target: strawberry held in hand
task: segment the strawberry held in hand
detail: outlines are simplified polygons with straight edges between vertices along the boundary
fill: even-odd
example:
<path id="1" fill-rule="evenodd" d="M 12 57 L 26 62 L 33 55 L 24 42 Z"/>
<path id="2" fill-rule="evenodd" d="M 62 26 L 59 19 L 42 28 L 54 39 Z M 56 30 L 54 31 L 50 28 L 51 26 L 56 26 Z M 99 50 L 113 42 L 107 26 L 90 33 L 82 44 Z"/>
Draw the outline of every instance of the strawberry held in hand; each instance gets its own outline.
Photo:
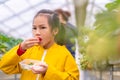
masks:
<path id="1" fill-rule="evenodd" d="M 42 40 L 42 38 L 40 37 L 36 37 L 37 41 L 38 42 L 33 45 L 38 46 Z"/>
<path id="2" fill-rule="evenodd" d="M 42 40 L 42 38 L 38 37 L 40 43 Z"/>

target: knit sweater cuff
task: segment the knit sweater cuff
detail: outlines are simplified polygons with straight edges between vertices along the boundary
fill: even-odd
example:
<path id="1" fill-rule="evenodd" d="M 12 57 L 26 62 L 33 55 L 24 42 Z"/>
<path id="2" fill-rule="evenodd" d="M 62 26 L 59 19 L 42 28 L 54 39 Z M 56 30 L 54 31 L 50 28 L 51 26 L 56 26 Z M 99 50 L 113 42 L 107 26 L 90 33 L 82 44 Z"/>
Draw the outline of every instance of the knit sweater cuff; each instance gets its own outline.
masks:
<path id="1" fill-rule="evenodd" d="M 17 51 L 17 55 L 21 56 L 23 54 L 27 51 L 25 49 L 24 51 L 21 47 L 21 45 L 20 43 L 18 50 Z"/>

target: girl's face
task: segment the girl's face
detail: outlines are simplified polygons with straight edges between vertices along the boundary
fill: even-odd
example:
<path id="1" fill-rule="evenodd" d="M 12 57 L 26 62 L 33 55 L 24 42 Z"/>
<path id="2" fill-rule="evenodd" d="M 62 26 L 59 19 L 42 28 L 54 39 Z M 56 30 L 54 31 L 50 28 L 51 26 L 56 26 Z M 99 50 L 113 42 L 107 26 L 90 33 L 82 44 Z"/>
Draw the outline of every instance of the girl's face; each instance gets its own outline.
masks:
<path id="1" fill-rule="evenodd" d="M 54 42 L 54 30 L 51 30 L 51 28 L 49 24 L 48 25 L 48 20 L 47 16 L 44 15 L 40 15 L 36 17 L 35 18 L 33 22 L 33 27 L 32 31 L 35 38 L 36 37 L 41 38 L 41 42 L 40 40 L 39 45 L 43 46 L 45 48 L 49 48 Z"/>

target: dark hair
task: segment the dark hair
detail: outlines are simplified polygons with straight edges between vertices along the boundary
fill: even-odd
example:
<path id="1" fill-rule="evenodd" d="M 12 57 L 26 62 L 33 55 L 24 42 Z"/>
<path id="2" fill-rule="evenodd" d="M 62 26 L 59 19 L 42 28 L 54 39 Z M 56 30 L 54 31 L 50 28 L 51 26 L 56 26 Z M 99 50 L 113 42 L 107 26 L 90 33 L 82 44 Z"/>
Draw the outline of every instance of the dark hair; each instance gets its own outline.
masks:
<path id="1" fill-rule="evenodd" d="M 68 21 L 70 16 L 71 16 L 70 12 L 68 11 L 67 11 L 60 9 L 55 9 L 54 11 L 58 13 L 59 14 L 61 14 L 63 19 L 66 21 Z"/>
<path id="2" fill-rule="evenodd" d="M 43 9 L 39 11 L 38 12 L 35 16 L 34 18 L 40 15 L 46 15 L 48 19 L 48 22 L 52 30 L 56 28 L 59 28 L 60 27 L 60 23 L 59 18 L 57 13 L 51 10 L 45 9 Z"/>
<path id="3" fill-rule="evenodd" d="M 38 12 L 35 16 L 34 18 L 40 15 L 46 15 L 48 19 L 48 23 L 50 26 L 52 30 L 56 28 L 60 29 L 59 30 L 58 34 L 55 36 L 55 40 L 58 44 L 63 45 L 64 43 L 64 38 L 65 30 L 63 26 L 62 26 L 60 21 L 59 20 L 58 13 L 55 12 L 51 10 L 45 9 L 43 9 L 39 11 Z"/>

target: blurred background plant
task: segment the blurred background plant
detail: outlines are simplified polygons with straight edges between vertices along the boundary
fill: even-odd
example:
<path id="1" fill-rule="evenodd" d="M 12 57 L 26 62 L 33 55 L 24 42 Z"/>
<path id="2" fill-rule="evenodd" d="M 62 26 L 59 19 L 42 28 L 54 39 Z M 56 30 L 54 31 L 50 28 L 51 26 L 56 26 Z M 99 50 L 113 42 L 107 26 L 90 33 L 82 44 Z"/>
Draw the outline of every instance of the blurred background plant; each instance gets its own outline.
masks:
<path id="1" fill-rule="evenodd" d="M 109 3 L 106 4 L 106 6 L 107 10 L 101 12 L 96 14 L 95 19 L 96 19 L 94 24 L 93 26 L 95 27 L 80 27 L 79 35 L 78 39 L 80 47 L 80 51 L 79 51 L 82 55 L 82 57 L 80 61 L 81 67 L 81 69 L 88 70 L 94 69 L 105 70 L 110 67 L 109 61 L 119 60 L 120 56 L 120 50 L 119 52 L 120 46 L 120 41 L 119 43 L 120 37 L 119 38 L 120 30 L 120 0 L 114 0 L 113 2 Z"/>
<path id="2" fill-rule="evenodd" d="M 24 40 L 20 39 L 17 39 L 13 37 L 9 37 L 8 35 L 1 33 L 0 34 L 0 53 L 1 55 L 8 51 L 9 50 L 14 46 L 21 42 L 22 41 Z"/>

